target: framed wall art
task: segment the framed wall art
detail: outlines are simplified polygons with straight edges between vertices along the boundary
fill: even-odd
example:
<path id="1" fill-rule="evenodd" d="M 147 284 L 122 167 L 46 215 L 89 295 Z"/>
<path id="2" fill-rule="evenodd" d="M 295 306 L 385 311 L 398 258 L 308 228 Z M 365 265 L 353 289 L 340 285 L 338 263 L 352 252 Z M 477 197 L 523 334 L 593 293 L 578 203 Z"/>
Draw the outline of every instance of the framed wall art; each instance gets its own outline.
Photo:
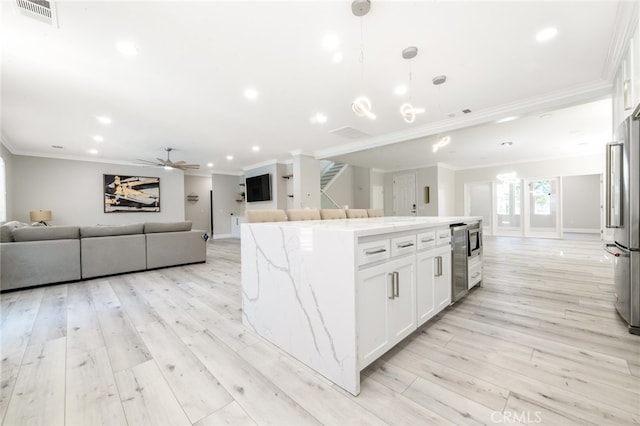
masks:
<path id="1" fill-rule="evenodd" d="M 104 174 L 103 176 L 104 190 L 104 213 L 121 212 L 160 212 L 160 178 L 156 177 L 148 177 L 117 175 Z"/>

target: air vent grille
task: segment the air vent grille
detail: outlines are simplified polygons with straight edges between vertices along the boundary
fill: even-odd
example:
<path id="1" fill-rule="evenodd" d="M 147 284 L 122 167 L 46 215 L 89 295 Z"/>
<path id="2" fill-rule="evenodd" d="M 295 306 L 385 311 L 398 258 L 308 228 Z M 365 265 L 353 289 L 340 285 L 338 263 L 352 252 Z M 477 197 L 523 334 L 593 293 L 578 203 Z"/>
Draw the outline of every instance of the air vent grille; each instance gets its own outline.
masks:
<path id="1" fill-rule="evenodd" d="M 349 126 L 345 126 L 340 128 L 329 131 L 329 134 L 332 134 L 352 139 L 359 139 L 364 138 L 372 136 L 371 135 L 356 129 Z"/>
<path id="2" fill-rule="evenodd" d="M 16 0 L 16 4 L 22 14 L 26 16 L 34 18 L 42 22 L 58 27 L 55 5 L 54 1 L 42 0 Z"/>

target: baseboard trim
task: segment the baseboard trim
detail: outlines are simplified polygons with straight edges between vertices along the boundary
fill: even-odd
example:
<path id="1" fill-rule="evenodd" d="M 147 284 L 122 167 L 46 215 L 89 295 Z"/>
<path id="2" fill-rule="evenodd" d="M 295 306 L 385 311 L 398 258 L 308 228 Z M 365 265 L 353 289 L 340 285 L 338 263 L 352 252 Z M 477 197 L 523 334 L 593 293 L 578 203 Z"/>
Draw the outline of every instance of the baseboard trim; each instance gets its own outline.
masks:
<path id="1" fill-rule="evenodd" d="M 563 232 L 570 233 L 576 233 L 595 234 L 599 234 L 601 233 L 600 229 L 580 228 L 563 228 Z"/>
<path id="2" fill-rule="evenodd" d="M 229 233 L 230 234 L 215 234 L 211 237 L 214 239 L 221 239 L 230 238 L 234 238 L 233 234 Z"/>

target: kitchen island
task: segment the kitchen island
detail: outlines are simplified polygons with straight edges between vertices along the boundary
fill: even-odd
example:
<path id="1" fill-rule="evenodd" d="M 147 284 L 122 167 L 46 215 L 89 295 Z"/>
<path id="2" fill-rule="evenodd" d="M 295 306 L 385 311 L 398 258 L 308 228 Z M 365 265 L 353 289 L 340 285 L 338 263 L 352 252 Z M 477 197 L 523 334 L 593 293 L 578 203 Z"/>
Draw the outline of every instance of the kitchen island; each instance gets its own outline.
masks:
<path id="1" fill-rule="evenodd" d="M 478 217 L 382 217 L 380 218 L 242 224 L 241 235 L 243 324 L 354 395 L 360 392 L 360 371 L 451 303 L 451 258 L 449 225 L 456 223 L 482 220 Z"/>

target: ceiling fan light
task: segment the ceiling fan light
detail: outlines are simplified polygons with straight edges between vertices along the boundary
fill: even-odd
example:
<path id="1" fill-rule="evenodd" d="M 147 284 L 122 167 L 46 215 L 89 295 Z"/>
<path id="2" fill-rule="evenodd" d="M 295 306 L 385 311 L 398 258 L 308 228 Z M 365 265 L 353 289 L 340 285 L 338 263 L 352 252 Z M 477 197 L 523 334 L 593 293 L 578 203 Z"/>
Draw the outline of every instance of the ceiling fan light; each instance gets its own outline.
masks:
<path id="1" fill-rule="evenodd" d="M 173 167 L 166 165 L 165 167 L 164 165 L 164 170 L 165 170 L 169 171 L 174 169 Z"/>

